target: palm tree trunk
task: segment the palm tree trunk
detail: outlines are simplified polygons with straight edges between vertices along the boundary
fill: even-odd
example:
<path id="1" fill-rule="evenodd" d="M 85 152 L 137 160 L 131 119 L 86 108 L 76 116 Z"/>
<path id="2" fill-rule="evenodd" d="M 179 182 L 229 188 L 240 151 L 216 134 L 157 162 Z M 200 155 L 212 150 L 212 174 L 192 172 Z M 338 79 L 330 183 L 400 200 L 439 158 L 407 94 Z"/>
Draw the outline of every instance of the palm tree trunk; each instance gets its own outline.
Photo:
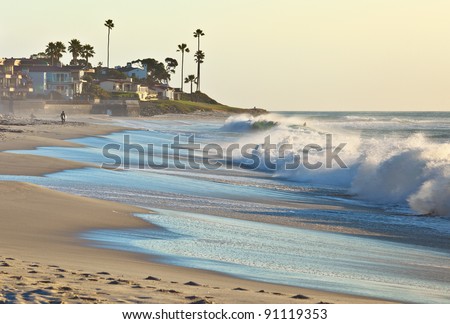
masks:
<path id="1" fill-rule="evenodd" d="M 196 91 L 200 91 L 200 64 L 198 61 L 197 66 L 197 87 Z"/>
<path id="2" fill-rule="evenodd" d="M 197 67 L 197 84 L 196 91 L 200 91 L 200 62 L 198 62 Z M 200 34 L 198 37 L 198 53 L 200 50 Z"/>
<path id="3" fill-rule="evenodd" d="M 182 58 L 181 73 L 181 91 L 183 94 L 183 83 L 184 79 L 183 77 L 184 61 L 184 49 L 182 52 Z"/>
<path id="4" fill-rule="evenodd" d="M 109 56 L 110 40 L 110 28 L 108 28 L 108 36 L 107 51 L 107 67 L 109 70 Z"/>
<path id="5" fill-rule="evenodd" d="M 191 83 L 191 91 L 190 92 L 192 96 L 193 90 L 193 81 L 189 82 Z M 192 99 L 192 98 L 191 97 L 191 99 Z"/>

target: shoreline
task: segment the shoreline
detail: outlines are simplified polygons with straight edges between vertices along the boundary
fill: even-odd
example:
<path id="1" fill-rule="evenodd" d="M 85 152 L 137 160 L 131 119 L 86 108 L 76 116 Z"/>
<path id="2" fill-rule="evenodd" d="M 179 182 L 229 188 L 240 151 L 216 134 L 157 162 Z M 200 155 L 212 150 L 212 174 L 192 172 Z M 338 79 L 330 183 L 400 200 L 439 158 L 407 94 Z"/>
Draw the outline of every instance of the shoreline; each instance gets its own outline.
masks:
<path id="1" fill-rule="evenodd" d="M 74 116 L 75 121 L 69 120 L 64 124 L 56 119 L 42 120 L 38 119 L 32 120 L 24 118 L 20 118 L 7 124 L 0 124 L 0 152 L 11 150 L 32 150 L 40 146 L 78 147 L 82 147 L 81 145 L 65 141 L 69 139 L 81 138 L 88 136 L 98 136 L 105 135 L 129 129 L 129 128 L 111 125 L 106 118 L 97 118 L 85 116 Z"/>
<path id="2" fill-rule="evenodd" d="M 151 261 L 147 255 L 90 247 L 87 242 L 78 238 L 79 233 L 87 229 L 112 228 L 131 228 L 152 226 L 131 214 L 136 213 L 149 213 L 148 210 L 116 203 L 71 195 L 29 184 L 0 181 L 0 196 L 6 203 L 0 206 L 1 221 L 5 224 L 0 230 L 0 264 L 5 263 L 10 266 L 0 266 L 0 274 L 3 284 L 0 302 L 52 302 L 79 303 L 119 303 L 123 302 L 140 303 L 185 303 L 189 302 L 240 303 L 384 303 L 388 301 L 234 278 L 220 273 L 161 264 Z M 107 134 L 125 129 L 119 127 L 103 125 L 88 125 L 72 127 L 66 125 L 59 127 L 46 126 L 22 137 L 12 133 L 15 138 L 7 143 L 0 141 L 0 150 L 35 146 L 61 146 L 63 139 Z M 11 172 L 22 174 L 33 171 L 39 175 L 70 168 L 70 161 L 58 160 L 59 167 L 49 165 L 49 161 L 58 159 L 39 157 L 28 170 L 25 163 L 13 163 L 24 160 L 23 156 L 0 152 L 0 169 L 6 169 L 3 157 L 8 156 Z M 28 300 L 23 297 L 40 286 L 46 294 L 33 293 L 34 297 Z M 33 168 L 40 163 L 48 166 L 45 171 Z M 145 280 L 149 275 L 162 280 Z M 64 217 L 64 222 L 58 222 L 58 217 Z M 5 295 L 17 297 L 8 299 Z"/>

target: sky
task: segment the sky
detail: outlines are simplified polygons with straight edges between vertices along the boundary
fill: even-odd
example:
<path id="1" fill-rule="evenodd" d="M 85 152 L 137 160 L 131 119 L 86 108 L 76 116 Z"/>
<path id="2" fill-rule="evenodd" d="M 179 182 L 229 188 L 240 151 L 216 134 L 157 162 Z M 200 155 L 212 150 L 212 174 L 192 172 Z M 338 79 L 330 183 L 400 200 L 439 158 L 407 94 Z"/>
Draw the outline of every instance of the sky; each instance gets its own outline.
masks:
<path id="1" fill-rule="evenodd" d="M 124 65 L 129 61 L 145 58 L 154 58 L 162 62 L 167 57 L 174 57 L 181 63 L 180 53 L 176 52 L 177 44 L 186 43 L 192 51 L 185 58 L 185 75 L 197 73 L 193 56 L 197 46 L 193 33 L 199 27 L 206 35 L 201 38 L 201 49 L 207 54 L 201 69 L 202 91 L 224 104 L 241 107 L 260 107 L 272 110 L 314 111 L 319 110 L 389 110 L 450 110 L 450 0 L 199 0 L 171 0 L 167 1 L 135 0 L 122 1 L 110 0 L 79 0 L 75 1 L 25 0 L 13 3 L 0 0 L 2 11 L 6 8 L 0 21 L 0 57 L 25 57 L 43 51 L 49 41 L 62 41 L 66 44 L 74 37 L 95 47 L 96 55 L 91 61 L 95 66 L 99 61 L 106 65 L 107 29 L 103 24 L 106 19 L 113 19 L 115 27 L 111 32 L 111 66 Z M 181 77 L 179 67 L 170 84 L 174 87 L 180 87 Z M 62 58 L 63 63 L 70 63 L 70 53 Z"/>

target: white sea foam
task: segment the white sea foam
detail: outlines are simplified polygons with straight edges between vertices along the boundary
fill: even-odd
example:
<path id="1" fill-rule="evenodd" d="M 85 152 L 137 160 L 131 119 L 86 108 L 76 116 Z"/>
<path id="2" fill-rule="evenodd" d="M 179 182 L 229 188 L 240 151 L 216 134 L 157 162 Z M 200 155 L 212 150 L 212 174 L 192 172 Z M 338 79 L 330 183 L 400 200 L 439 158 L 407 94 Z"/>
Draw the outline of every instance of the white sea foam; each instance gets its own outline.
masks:
<path id="1" fill-rule="evenodd" d="M 362 161 L 352 182 L 351 191 L 365 199 L 383 203 L 401 203 L 408 202 L 410 207 L 418 213 L 422 214 L 450 216 L 450 144 L 439 144 L 431 143 L 420 134 L 412 136 L 405 140 L 385 141 L 379 141 L 378 145 L 386 150 L 382 153 L 375 154 L 369 150 L 367 158 Z"/>
<path id="2" fill-rule="evenodd" d="M 356 132 L 350 132 L 332 122 L 331 123 L 308 120 L 308 126 L 303 126 L 304 120 L 294 117 L 286 118 L 279 115 L 272 114 L 257 117 L 241 116 L 231 118 L 226 121 L 224 128 L 229 131 L 244 132 L 241 143 L 263 143 L 266 136 L 270 135 L 271 141 L 279 147 L 285 143 L 293 146 L 282 157 L 276 149 L 270 152 L 271 159 L 276 165 L 275 176 L 286 178 L 294 181 L 343 187 L 361 199 L 382 204 L 408 204 L 417 214 L 450 216 L 450 143 L 433 143 L 422 134 L 418 133 L 403 137 L 393 136 L 387 137 L 381 134 L 366 139 Z M 317 144 L 324 148 L 328 145 L 325 134 L 332 134 L 332 151 L 341 143 L 345 143 L 345 148 L 338 154 L 348 168 L 342 168 L 335 162 L 330 169 L 325 166 L 325 150 L 318 152 L 310 151 L 310 163 L 320 161 L 324 164 L 321 168 L 313 170 L 307 168 L 302 164 L 294 170 L 286 170 L 286 164 L 292 161 L 292 155 L 300 154 L 307 144 Z M 261 121 L 272 121 L 277 123 L 276 127 L 256 133 L 245 133 L 252 128 L 252 124 Z M 265 153 L 264 146 L 260 145 L 252 152 L 263 159 Z M 360 121 L 366 123 L 366 118 L 349 118 L 352 123 Z M 398 120 L 399 124 L 405 120 Z M 392 124 L 392 120 L 386 122 Z"/>
<path id="3" fill-rule="evenodd" d="M 250 130 L 251 128 L 252 123 L 255 121 L 255 117 L 251 115 L 238 115 L 236 116 L 232 116 L 227 119 L 221 129 L 222 131 L 229 132 L 244 132 Z"/>
<path id="4" fill-rule="evenodd" d="M 360 116 L 348 115 L 350 116 L 345 116 L 344 119 L 350 121 L 377 121 L 377 118 L 373 117 L 368 117 Z"/>

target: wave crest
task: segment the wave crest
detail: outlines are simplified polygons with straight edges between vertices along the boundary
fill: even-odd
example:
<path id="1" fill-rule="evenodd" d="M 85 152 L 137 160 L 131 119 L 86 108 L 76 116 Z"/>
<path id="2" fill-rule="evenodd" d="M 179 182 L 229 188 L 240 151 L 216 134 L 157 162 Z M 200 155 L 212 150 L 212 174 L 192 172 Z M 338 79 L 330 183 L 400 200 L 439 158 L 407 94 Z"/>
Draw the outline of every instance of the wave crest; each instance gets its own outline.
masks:
<path id="1" fill-rule="evenodd" d="M 336 128 L 326 130 L 326 125 L 311 123 L 312 127 L 293 127 L 293 125 L 302 125 L 303 120 L 282 117 L 275 115 L 266 115 L 258 117 L 235 117 L 228 119 L 222 129 L 243 129 L 242 125 L 246 125 L 245 130 L 249 130 L 254 122 L 260 120 L 277 122 L 277 126 L 269 131 L 260 134 L 246 135 L 241 140 L 245 142 L 263 143 L 263 136 L 270 134 L 272 142 L 278 147 L 287 143 L 292 145 L 292 149 L 282 157 L 278 156 L 277 150 L 271 151 L 271 160 L 275 162 L 277 167 L 274 175 L 283 178 L 299 182 L 342 187 L 361 199 L 381 204 L 408 204 L 411 209 L 420 214 L 431 215 L 450 216 L 450 144 L 440 144 L 431 142 L 423 134 L 416 134 L 406 138 L 393 137 L 389 138 L 364 138 L 359 134 Z M 325 138 L 326 133 L 333 133 L 333 148 L 340 143 L 345 143 L 345 147 L 341 153 L 341 158 L 348 167 L 342 168 L 335 164 L 330 168 L 323 167 L 312 171 L 302 165 L 293 170 L 287 170 L 286 163 L 293 154 L 297 154 L 307 145 L 313 143 L 326 147 Z M 313 152 L 312 160 L 323 158 L 323 152 Z M 262 157 L 266 154 L 260 145 L 254 153 Z"/>
<path id="2" fill-rule="evenodd" d="M 270 118 L 265 115 L 257 116 L 256 117 L 251 115 L 243 114 L 245 115 L 232 116 L 227 119 L 221 129 L 221 131 L 230 132 L 236 132 L 241 133 L 251 131 L 262 131 L 267 130 L 279 125 L 279 122 Z"/>

